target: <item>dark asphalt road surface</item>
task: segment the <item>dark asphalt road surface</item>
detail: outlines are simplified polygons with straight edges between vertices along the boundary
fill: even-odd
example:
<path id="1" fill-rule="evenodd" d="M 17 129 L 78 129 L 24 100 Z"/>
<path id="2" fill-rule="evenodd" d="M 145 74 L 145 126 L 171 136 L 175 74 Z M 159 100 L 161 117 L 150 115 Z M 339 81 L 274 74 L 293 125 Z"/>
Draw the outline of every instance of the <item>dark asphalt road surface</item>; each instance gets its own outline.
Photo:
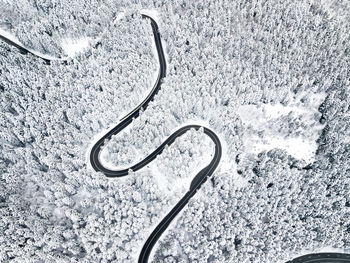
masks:
<path id="1" fill-rule="evenodd" d="M 4 36 L 0 35 L 0 40 L 2 40 L 8 44 L 17 48 L 20 52 L 20 53 L 25 55 L 28 54 L 28 53 L 40 58 L 47 64 L 49 65 L 51 61 L 51 60 L 34 53 L 30 50 L 23 46 L 19 45 L 11 40 L 7 38 Z"/>
<path id="2" fill-rule="evenodd" d="M 138 117 L 141 109 L 145 110 L 154 97 L 161 88 L 161 82 L 166 74 L 166 63 L 164 53 L 161 42 L 160 34 L 156 22 L 149 16 L 143 15 L 143 17 L 150 19 L 157 51 L 159 63 L 159 74 L 156 83 L 150 93 L 144 101 L 135 108 L 132 112 L 122 119 L 120 123 L 102 137 L 97 142 L 92 148 L 90 156 L 90 161 L 92 166 L 96 171 L 101 172 L 108 177 L 120 177 L 128 175 L 129 169 L 136 171 L 144 167 L 156 158 L 164 149 L 167 145 L 171 145 L 175 140 L 177 138 L 181 136 L 187 131 L 191 129 L 199 130 L 202 126 L 194 125 L 190 125 L 180 128 L 165 140 L 159 147 L 143 160 L 129 168 L 121 170 L 112 170 L 104 167 L 100 160 L 101 147 L 111 138 L 111 136 L 119 133 L 133 121 L 133 119 Z M 220 141 L 214 132 L 207 128 L 203 127 L 205 133 L 211 138 L 215 145 L 215 153 L 210 164 L 203 169 L 196 175 L 191 184 L 190 189 L 168 214 L 157 226 L 153 231 L 145 243 L 139 256 L 139 263 L 147 263 L 153 247 L 159 238 L 176 216 L 183 208 L 200 187 L 214 171 L 220 162 L 222 152 Z"/>
<path id="3" fill-rule="evenodd" d="M 316 253 L 314 254 L 310 254 L 301 256 L 290 261 L 286 262 L 287 263 L 350 263 L 350 254 L 338 253 Z"/>

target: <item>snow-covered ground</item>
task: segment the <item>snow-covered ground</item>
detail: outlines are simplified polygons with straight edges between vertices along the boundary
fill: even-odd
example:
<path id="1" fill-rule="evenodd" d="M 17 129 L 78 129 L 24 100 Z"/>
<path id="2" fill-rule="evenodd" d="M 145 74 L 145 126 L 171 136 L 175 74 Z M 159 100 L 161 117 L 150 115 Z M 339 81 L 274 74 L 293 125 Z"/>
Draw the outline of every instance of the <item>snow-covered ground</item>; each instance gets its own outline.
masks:
<path id="1" fill-rule="evenodd" d="M 141 12 L 149 14 L 157 20 L 167 58 L 167 76 L 154 100 L 126 130 L 108 142 L 102 153 L 104 161 L 114 167 L 127 167 L 145 157 L 180 126 L 199 123 L 215 131 L 223 144 L 223 156 L 217 171 L 202 187 L 158 242 L 151 262 L 253 262 L 258 263 L 283 262 L 306 253 L 317 251 L 334 251 L 350 252 L 350 183 L 349 179 L 350 139 L 349 89 L 350 85 L 349 54 L 349 4 L 343 1 L 227 1 L 159 1 L 153 5 L 144 1 L 51 1 L 0 1 L 0 28 L 32 50 L 58 57 L 68 55 L 72 58 L 65 64 L 59 61 L 46 65 L 32 55 L 23 55 L 0 40 L 0 262 L 136 262 L 143 243 L 155 226 L 186 192 L 194 175 L 207 164 L 213 152 L 213 145 L 202 132 L 190 131 L 169 147 L 148 166 L 123 178 L 109 179 L 91 169 L 88 157 L 92 144 L 144 99 L 153 85 L 158 68 L 150 23 L 140 17 Z"/>
<path id="2" fill-rule="evenodd" d="M 239 114 L 244 125 L 243 141 L 245 152 L 256 154 L 263 151 L 267 151 L 276 148 L 282 149 L 295 158 L 310 163 L 315 162 L 315 154 L 318 146 L 316 141 L 325 125 L 320 124 L 319 120 L 321 115 L 317 110 L 326 97 L 326 93 L 312 94 L 307 94 L 305 91 L 302 97 L 308 98 L 310 102 L 305 105 L 300 102 L 300 98 L 297 99 L 298 103 L 291 103 L 287 106 L 280 104 L 243 105 L 239 107 Z"/>
<path id="3" fill-rule="evenodd" d="M 78 53 L 84 52 L 85 49 L 86 51 L 89 47 L 90 48 L 92 40 L 88 38 L 83 38 L 79 39 L 63 39 L 61 45 L 64 51 L 69 57 L 73 57 Z"/>

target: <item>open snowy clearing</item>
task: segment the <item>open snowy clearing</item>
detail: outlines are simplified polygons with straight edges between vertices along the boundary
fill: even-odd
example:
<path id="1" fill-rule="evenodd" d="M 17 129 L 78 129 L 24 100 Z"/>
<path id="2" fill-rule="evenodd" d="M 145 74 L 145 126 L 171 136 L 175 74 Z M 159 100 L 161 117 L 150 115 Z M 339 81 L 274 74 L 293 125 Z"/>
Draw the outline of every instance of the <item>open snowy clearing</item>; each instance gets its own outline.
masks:
<path id="1" fill-rule="evenodd" d="M 253 105 L 244 105 L 239 108 L 239 114 L 245 128 L 243 136 L 245 151 L 255 154 L 277 148 L 285 150 L 292 156 L 297 159 L 305 161 L 307 163 L 313 163 L 315 160 L 315 156 L 318 145 L 316 141 L 325 125 L 319 123 L 320 114 L 318 108 L 324 100 L 326 96 L 325 94 L 305 94 L 311 102 L 309 106 L 305 106 L 300 103 L 295 105 L 291 103 L 288 107 L 280 104 L 263 104 L 259 106 Z"/>
<path id="2" fill-rule="evenodd" d="M 78 53 L 83 52 L 90 47 L 92 40 L 88 38 L 83 38 L 81 39 L 64 39 L 61 44 L 64 51 L 69 57 L 73 57 Z"/>

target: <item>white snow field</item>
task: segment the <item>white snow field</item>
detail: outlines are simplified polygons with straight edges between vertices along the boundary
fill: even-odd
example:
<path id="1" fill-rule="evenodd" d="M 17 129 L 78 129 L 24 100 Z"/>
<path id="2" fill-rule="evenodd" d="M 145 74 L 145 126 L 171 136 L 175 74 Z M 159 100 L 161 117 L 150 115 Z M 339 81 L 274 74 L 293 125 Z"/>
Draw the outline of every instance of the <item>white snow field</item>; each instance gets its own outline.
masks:
<path id="1" fill-rule="evenodd" d="M 134 0 L 16 1 L 0 0 L 0 29 L 15 37 L 28 48 L 55 57 L 71 56 L 68 62 L 54 61 L 49 65 L 30 54 L 24 55 L 4 42 L 0 42 L 0 262 L 108 262 L 123 263 L 136 262 L 143 243 L 156 225 L 186 192 L 192 179 L 202 167 L 206 166 L 214 149 L 209 139 L 200 131 L 190 131 L 180 138 L 147 167 L 122 178 L 109 179 L 93 170 L 89 162 L 89 151 L 96 140 L 143 100 L 153 86 L 154 76 L 158 69 L 151 26 L 148 20 L 141 18 L 140 11 L 145 10 L 156 17 L 167 58 L 167 74 L 160 91 L 142 114 L 124 131 L 110 140 L 102 152 L 104 162 L 113 167 L 126 167 L 145 157 L 179 127 L 187 124 L 202 123 L 219 135 L 224 150 L 220 166 L 172 223 L 154 248 L 151 262 L 283 263 L 305 253 L 324 251 L 350 252 L 350 26 L 350 2 L 340 0 L 284 0 L 152 1 Z"/>

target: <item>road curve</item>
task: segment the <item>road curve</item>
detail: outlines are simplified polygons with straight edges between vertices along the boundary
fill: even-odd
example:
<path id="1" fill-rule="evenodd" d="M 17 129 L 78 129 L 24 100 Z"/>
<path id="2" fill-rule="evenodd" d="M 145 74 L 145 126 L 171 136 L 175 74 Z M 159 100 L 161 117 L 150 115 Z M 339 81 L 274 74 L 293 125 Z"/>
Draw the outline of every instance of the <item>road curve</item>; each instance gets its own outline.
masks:
<path id="1" fill-rule="evenodd" d="M 304 255 L 287 262 L 285 263 L 350 263 L 350 254 L 340 253 L 313 253 L 315 254 L 310 254 Z"/>
<path id="2" fill-rule="evenodd" d="M 117 134 L 130 124 L 134 118 L 138 117 L 140 112 L 141 108 L 146 109 L 148 104 L 160 89 L 161 83 L 166 74 L 166 63 L 157 24 L 152 18 L 146 15 L 141 15 L 145 18 L 150 19 L 157 51 L 159 63 L 159 72 L 157 80 L 154 86 L 148 96 L 137 107 L 121 120 L 119 124 L 97 141 L 92 148 L 90 155 L 90 162 L 95 171 L 101 172 L 108 177 L 120 177 L 128 175 L 129 169 L 136 171 L 140 169 L 155 159 L 158 154 L 161 154 L 166 145 L 170 145 L 174 142 L 176 138 L 182 135 L 187 131 L 191 129 L 199 130 L 202 126 L 194 125 L 190 125 L 180 128 L 164 141 L 159 147 L 143 160 L 130 168 L 121 170 L 111 170 L 104 167 L 100 161 L 100 156 L 101 148 L 106 140 L 110 139 L 112 135 Z M 213 158 L 210 163 L 198 173 L 192 181 L 188 192 L 183 197 L 158 225 L 153 231 L 144 244 L 138 259 L 138 263 L 147 263 L 152 249 L 159 238 L 178 214 L 195 194 L 201 186 L 213 173 L 217 167 L 220 161 L 222 153 L 221 145 L 218 137 L 214 132 L 207 128 L 203 127 L 204 133 L 209 136 L 215 145 L 215 152 Z M 319 253 L 315 254 L 310 254 L 299 257 L 285 263 L 350 263 L 350 254 L 336 253 Z M 65 59 L 48 57 L 25 47 L 0 34 L 0 39 L 17 48 L 23 54 L 29 53 L 42 59 L 48 64 L 53 60 L 60 60 L 64 61 Z"/>
<path id="3" fill-rule="evenodd" d="M 5 32 L 1 30 L 0 31 L 0 40 L 2 40 L 8 44 L 15 47 L 16 48 L 20 51 L 20 53 L 25 55 L 29 53 L 41 59 L 47 64 L 49 65 L 51 61 L 62 61 L 64 62 L 68 60 L 70 58 L 66 57 L 62 58 L 58 57 L 54 57 L 49 55 L 41 54 L 41 53 L 27 47 L 26 47 L 18 41 L 13 39 L 11 39 L 1 33 L 1 32 Z"/>
<path id="4" fill-rule="evenodd" d="M 114 135 L 120 132 L 131 123 L 134 119 L 138 117 L 141 109 L 145 110 L 156 94 L 157 94 L 161 87 L 161 81 L 166 75 L 166 63 L 161 41 L 160 34 L 156 22 L 150 17 L 146 15 L 143 15 L 144 18 L 150 19 L 157 51 L 159 64 L 159 72 L 157 80 L 151 91 L 147 97 L 132 111 L 128 115 L 121 119 L 121 122 L 97 141 L 97 143 L 93 145 L 90 155 L 90 162 L 95 171 L 101 172 L 108 177 L 122 177 L 128 175 L 130 169 L 133 171 L 137 171 L 145 166 L 155 159 L 164 149 L 167 145 L 171 145 L 175 140 L 177 138 L 181 136 L 187 131 L 191 129 L 199 130 L 202 126 L 194 125 L 190 125 L 180 128 L 171 135 L 155 150 L 143 160 L 129 168 L 120 170 L 112 170 L 104 167 L 100 160 L 101 147 L 104 145 L 105 141 L 107 141 Z M 200 187 L 213 173 L 220 161 L 222 153 L 221 145 L 218 137 L 214 132 L 207 128 L 203 127 L 203 131 L 215 143 L 215 152 L 212 160 L 209 165 L 202 169 L 195 177 L 192 181 L 189 190 L 184 196 L 166 216 L 157 226 L 153 231 L 144 244 L 138 259 L 138 263 L 147 263 L 152 249 L 159 238 L 173 220 L 193 196 Z"/>

